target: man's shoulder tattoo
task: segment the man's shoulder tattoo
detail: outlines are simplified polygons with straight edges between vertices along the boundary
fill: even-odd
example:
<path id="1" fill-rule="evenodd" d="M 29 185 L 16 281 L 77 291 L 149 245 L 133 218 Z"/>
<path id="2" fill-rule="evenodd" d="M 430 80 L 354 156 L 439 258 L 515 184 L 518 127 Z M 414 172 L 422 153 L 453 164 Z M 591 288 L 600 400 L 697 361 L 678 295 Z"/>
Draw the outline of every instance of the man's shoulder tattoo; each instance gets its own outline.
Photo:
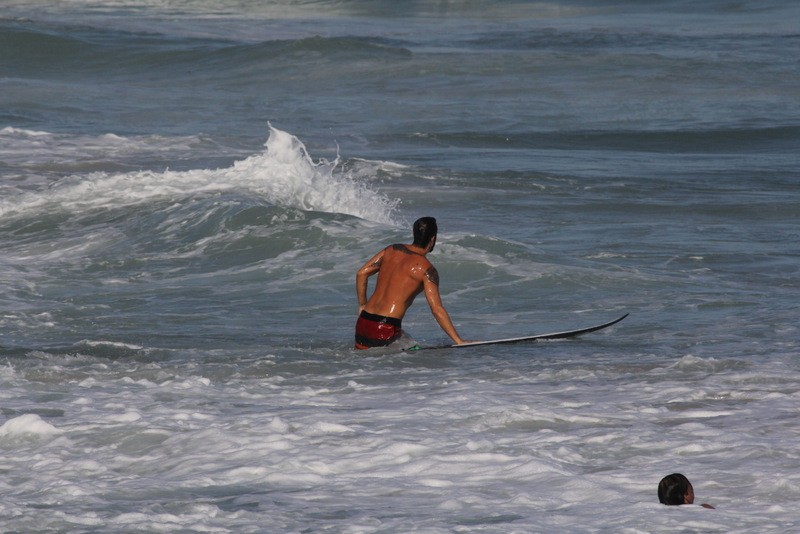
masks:
<path id="1" fill-rule="evenodd" d="M 426 270 L 425 275 L 428 279 L 431 282 L 438 286 L 439 284 L 439 275 L 437 270 L 435 267 L 431 266 L 430 268 Z"/>

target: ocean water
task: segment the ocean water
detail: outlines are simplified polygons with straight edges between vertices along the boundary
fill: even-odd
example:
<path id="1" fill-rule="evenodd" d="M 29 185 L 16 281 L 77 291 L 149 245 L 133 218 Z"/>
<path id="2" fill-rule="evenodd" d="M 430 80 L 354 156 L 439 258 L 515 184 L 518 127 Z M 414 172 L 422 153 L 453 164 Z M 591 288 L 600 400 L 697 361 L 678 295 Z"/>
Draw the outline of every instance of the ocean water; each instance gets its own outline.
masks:
<path id="1" fill-rule="evenodd" d="M 508 1 L 5 0 L 0 9 L 0 532 L 340 532 L 344 533 L 719 532 L 775 533 L 800 531 L 800 312 L 800 4 L 792 0 Z M 443 302 L 466 339 L 511 337 L 588 326 L 631 313 L 615 327 L 576 339 L 531 344 L 371 355 L 351 350 L 356 309 L 354 272 L 383 245 L 410 241 L 410 224 L 426 214 L 438 217 L 441 239 L 430 258 L 440 271 Z M 676 471 L 692 480 L 699 506 L 664 507 L 656 498 L 658 480 Z M 420 299 L 403 323 L 423 345 L 447 341 Z"/>

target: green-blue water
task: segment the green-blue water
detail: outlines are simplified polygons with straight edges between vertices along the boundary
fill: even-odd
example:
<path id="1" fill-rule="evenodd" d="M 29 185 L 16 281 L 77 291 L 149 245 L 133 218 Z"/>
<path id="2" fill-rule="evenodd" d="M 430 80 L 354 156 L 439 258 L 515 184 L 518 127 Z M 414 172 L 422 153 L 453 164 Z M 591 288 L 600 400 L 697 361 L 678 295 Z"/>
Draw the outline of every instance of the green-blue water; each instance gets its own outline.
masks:
<path id="1" fill-rule="evenodd" d="M 796 447 L 800 367 L 798 363 L 800 83 L 798 9 L 794 2 L 250 2 L 240 1 L 48 2 L 11 0 L 0 7 L 0 468 L 0 521 L 6 531 L 424 532 L 791 532 L 797 525 L 793 505 L 800 495 Z M 440 271 L 443 301 L 464 338 L 486 339 L 571 329 L 632 314 L 614 328 L 576 340 L 375 357 L 350 351 L 356 308 L 354 271 L 383 245 L 410 241 L 410 222 L 427 214 L 438 218 L 441 235 L 431 259 Z M 659 478 L 678 470 L 693 481 L 697 500 L 718 506 L 665 508 L 656 499 Z M 404 320 L 404 328 L 425 345 L 446 341 L 421 299 Z"/>

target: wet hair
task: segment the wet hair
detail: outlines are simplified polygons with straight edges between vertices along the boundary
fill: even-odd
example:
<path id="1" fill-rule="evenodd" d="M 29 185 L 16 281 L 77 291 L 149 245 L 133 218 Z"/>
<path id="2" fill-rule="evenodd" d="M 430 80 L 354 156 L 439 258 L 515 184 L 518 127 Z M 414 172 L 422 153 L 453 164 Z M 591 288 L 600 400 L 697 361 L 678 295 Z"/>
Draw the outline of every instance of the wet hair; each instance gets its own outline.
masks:
<path id="1" fill-rule="evenodd" d="M 685 497 L 692 487 L 688 479 L 683 474 L 675 473 L 664 477 L 660 482 L 658 486 L 658 492 L 659 502 L 666 505 L 680 505 L 685 504 Z"/>
<path id="2" fill-rule="evenodd" d="M 424 248 L 428 246 L 433 238 L 435 238 L 438 232 L 438 228 L 435 217 L 423 217 L 414 222 L 413 229 L 413 245 Z"/>

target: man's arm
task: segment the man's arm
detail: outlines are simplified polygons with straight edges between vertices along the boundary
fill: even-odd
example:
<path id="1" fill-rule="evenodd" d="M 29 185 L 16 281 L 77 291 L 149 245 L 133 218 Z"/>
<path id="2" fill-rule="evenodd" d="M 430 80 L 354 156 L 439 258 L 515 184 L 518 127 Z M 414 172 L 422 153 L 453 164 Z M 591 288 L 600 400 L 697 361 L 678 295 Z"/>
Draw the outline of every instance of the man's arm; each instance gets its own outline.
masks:
<path id="1" fill-rule="evenodd" d="M 369 260 L 357 271 L 356 278 L 356 288 L 360 314 L 367 303 L 367 298 L 368 278 L 377 273 L 380 269 L 385 249 L 383 249 Z"/>
<path id="2" fill-rule="evenodd" d="M 465 343 L 457 332 L 452 322 L 448 313 L 442 304 L 439 289 L 439 277 L 437 269 L 431 265 L 425 272 L 423 279 L 423 283 L 426 299 L 429 305 L 433 315 L 437 322 L 447 335 L 457 344 Z"/>

